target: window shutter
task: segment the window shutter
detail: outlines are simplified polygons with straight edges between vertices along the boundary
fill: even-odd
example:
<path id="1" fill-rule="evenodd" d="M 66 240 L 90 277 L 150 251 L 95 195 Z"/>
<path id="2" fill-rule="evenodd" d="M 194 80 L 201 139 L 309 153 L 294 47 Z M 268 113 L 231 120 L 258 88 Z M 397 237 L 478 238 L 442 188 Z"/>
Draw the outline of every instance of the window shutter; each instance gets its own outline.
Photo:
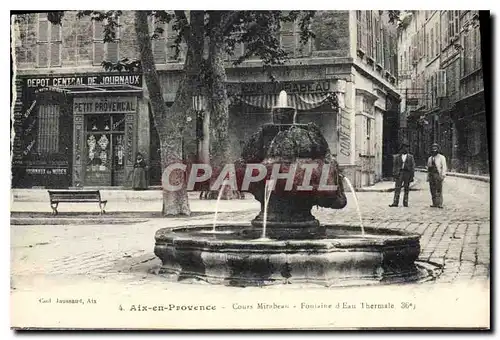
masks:
<path id="1" fill-rule="evenodd" d="M 372 11 L 367 11 L 367 55 L 372 58 L 374 58 L 373 52 L 374 48 L 373 37 L 374 34 L 373 29 L 373 24 Z"/>
<path id="2" fill-rule="evenodd" d="M 61 42 L 52 42 L 50 45 L 50 66 L 61 66 Z"/>
<path id="3" fill-rule="evenodd" d="M 295 42 L 294 27 L 294 23 L 292 22 L 283 22 L 282 24 L 281 37 L 281 48 L 286 52 L 292 55 L 294 54 L 295 50 L 296 40 Z M 238 46 L 238 44 L 235 49 L 235 53 Z"/>
<path id="4" fill-rule="evenodd" d="M 166 62 L 166 41 L 164 37 L 160 37 L 157 39 L 153 39 L 152 42 L 153 54 L 154 60 L 156 64 L 165 64 Z"/>
<path id="5" fill-rule="evenodd" d="M 117 62 L 119 58 L 119 42 L 115 41 L 114 42 L 110 42 L 106 43 L 106 61 L 113 62 Z"/>
<path id="6" fill-rule="evenodd" d="M 437 97 L 439 98 L 446 97 L 446 70 L 438 70 L 437 73 Z"/>
<path id="7" fill-rule="evenodd" d="M 167 26 L 166 32 L 167 36 L 166 42 L 167 50 L 167 60 L 171 62 L 175 62 L 178 60 L 175 56 L 175 50 L 174 45 L 177 34 L 173 29 L 173 25 L 171 21 Z"/>
<path id="8" fill-rule="evenodd" d="M 103 39 L 104 35 L 103 28 L 103 23 L 98 21 L 93 20 L 93 36 L 94 44 L 93 42 L 94 47 L 93 56 L 93 64 L 95 65 L 99 65 L 103 62 L 104 58 L 105 51 Z"/>
<path id="9" fill-rule="evenodd" d="M 37 61 L 38 67 L 48 67 L 49 65 L 49 22 L 46 17 L 46 13 L 40 13 L 38 17 L 38 23 L 37 46 L 37 54 L 38 56 Z"/>
<path id="10" fill-rule="evenodd" d="M 439 36 L 439 24 L 437 21 L 435 24 L 435 30 L 434 28 L 435 36 L 435 55 L 438 55 L 440 52 L 440 48 L 439 41 L 440 43 Z"/>
<path id="11" fill-rule="evenodd" d="M 94 28 L 93 33 L 93 39 L 96 40 L 103 40 L 104 38 L 104 25 L 102 21 L 98 21 L 94 20 L 93 23 Z"/>
<path id="12" fill-rule="evenodd" d="M 49 21 L 47 20 L 40 19 L 38 25 L 38 42 L 48 42 L 49 40 Z"/>
<path id="13" fill-rule="evenodd" d="M 166 29 L 166 24 L 160 23 L 155 23 L 155 17 L 148 17 L 150 31 L 153 35 L 155 32 L 156 28 L 163 26 L 164 31 L 155 38 L 151 40 L 154 62 L 157 64 L 166 64 L 166 37 L 167 33 Z"/>
<path id="14" fill-rule="evenodd" d="M 49 47 L 48 43 L 38 44 L 38 67 L 48 67 L 49 59 Z"/>
<path id="15" fill-rule="evenodd" d="M 61 66 L 61 62 L 62 36 L 61 38 L 62 32 L 62 25 L 56 25 L 50 24 L 50 32 L 51 36 L 50 41 L 50 66 Z"/>
<path id="16" fill-rule="evenodd" d="M 95 41 L 94 44 L 94 52 L 93 61 L 94 65 L 100 65 L 104 60 L 104 54 L 105 52 L 104 47 L 104 43 L 99 41 Z"/>
<path id="17" fill-rule="evenodd" d="M 450 38 L 454 36 L 454 32 L 453 23 L 454 23 L 453 18 L 453 11 L 449 10 L 448 13 L 448 38 Z M 449 39 L 448 39 L 449 41 L 451 40 Z"/>
<path id="18" fill-rule="evenodd" d="M 434 38 L 434 31 L 432 27 L 430 30 L 430 36 L 429 40 L 430 52 L 429 56 L 434 56 L 434 42 L 433 44 Z"/>
<path id="19" fill-rule="evenodd" d="M 362 49 L 362 11 L 358 10 L 356 12 L 357 26 L 356 24 L 357 30 L 357 49 Z"/>

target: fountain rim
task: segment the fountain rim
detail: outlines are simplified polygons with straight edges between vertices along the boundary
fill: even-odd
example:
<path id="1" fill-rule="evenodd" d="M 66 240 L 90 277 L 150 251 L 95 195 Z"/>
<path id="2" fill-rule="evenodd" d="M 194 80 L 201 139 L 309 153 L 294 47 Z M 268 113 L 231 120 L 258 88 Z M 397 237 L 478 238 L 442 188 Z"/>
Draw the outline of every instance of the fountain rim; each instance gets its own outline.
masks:
<path id="1" fill-rule="evenodd" d="M 209 230 L 213 228 L 213 224 L 200 224 L 198 225 L 181 226 L 173 228 L 163 228 L 156 231 L 155 238 L 156 245 L 168 244 L 173 243 L 178 245 L 182 244 L 204 248 L 213 248 L 226 247 L 228 251 L 234 248 L 249 250 L 284 250 L 288 248 L 295 251 L 300 250 L 306 251 L 331 250 L 338 249 L 354 251 L 358 248 L 364 250 L 371 247 L 394 247 L 409 246 L 409 242 L 419 242 L 421 235 L 390 229 L 364 227 L 369 236 L 371 231 L 376 230 L 379 237 L 362 237 L 361 235 L 353 237 L 299 240 L 295 239 L 280 240 L 276 239 L 267 240 L 251 239 L 210 239 L 210 232 L 202 236 L 177 234 L 177 232 L 188 232 L 198 230 Z M 221 228 L 236 227 L 241 228 L 246 227 L 261 230 L 261 228 L 252 227 L 250 223 L 238 224 L 220 224 L 216 226 L 216 230 Z M 356 230 L 360 227 L 346 224 L 323 224 L 325 228 L 348 227 Z M 387 231 L 389 234 L 382 233 Z"/>

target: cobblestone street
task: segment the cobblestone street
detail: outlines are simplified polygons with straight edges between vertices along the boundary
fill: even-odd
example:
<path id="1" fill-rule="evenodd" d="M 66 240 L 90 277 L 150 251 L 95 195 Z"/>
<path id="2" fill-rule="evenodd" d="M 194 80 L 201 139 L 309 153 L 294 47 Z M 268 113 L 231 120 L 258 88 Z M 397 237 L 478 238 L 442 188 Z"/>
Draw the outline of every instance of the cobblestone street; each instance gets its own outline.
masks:
<path id="1" fill-rule="evenodd" d="M 490 212 L 489 183 L 451 177 L 446 178 L 444 195 L 445 209 L 429 208 L 430 198 L 424 173 L 416 176 L 417 182 L 410 194 L 410 207 L 389 208 L 393 194 L 389 192 L 357 192 L 366 227 L 402 229 L 421 234 L 421 259 L 443 266 L 442 274 L 435 280 L 419 284 L 366 287 L 362 290 L 350 287 L 329 290 L 326 296 L 323 287 L 300 285 L 237 288 L 204 284 L 172 283 L 154 273 L 161 263 L 153 253 L 155 231 L 161 228 L 195 224 L 210 224 L 213 220 L 214 201 L 190 200 L 194 216 L 189 218 L 172 218 L 146 217 L 161 208 L 161 203 L 147 200 L 126 200 L 110 202 L 110 216 L 95 223 L 87 221 L 90 211 L 95 212 L 95 207 L 77 207 L 86 214 L 73 213 L 74 224 L 11 225 L 11 297 L 21 309 L 14 311 L 17 320 L 37 320 L 38 325 L 79 325 L 83 317 L 95 327 L 149 326 L 152 321 L 144 314 L 138 320 L 135 313 L 124 314 L 119 318 L 99 318 L 100 313 L 117 313 L 124 303 L 157 303 L 161 301 L 196 303 L 226 302 L 220 308 L 234 308 L 234 302 L 253 302 L 251 292 L 257 293 L 260 300 L 286 303 L 300 296 L 308 302 L 349 297 L 350 301 L 382 300 L 399 301 L 412 301 L 420 306 L 411 319 L 404 319 L 404 314 L 391 313 L 394 325 L 430 325 L 433 321 L 438 327 L 444 311 L 431 307 L 438 301 L 443 308 L 461 309 L 479 316 L 488 313 L 490 254 Z M 259 205 L 251 196 L 244 200 L 220 201 L 220 222 L 249 221 L 258 213 Z M 100 304 L 84 309 L 74 309 L 78 314 L 68 313 L 56 305 L 44 306 L 39 299 L 45 297 L 83 297 L 98 297 Z M 359 223 L 352 195 L 348 193 L 348 207 L 340 211 L 314 208 L 314 213 L 322 223 Z M 222 320 L 204 316 L 200 322 L 172 314 L 172 318 L 154 317 L 157 325 L 177 327 L 182 324 L 188 327 L 215 327 Z M 47 202 L 14 201 L 11 207 L 14 215 L 33 211 L 32 223 L 40 223 L 37 214 L 47 214 L 50 210 Z M 331 325 L 332 319 L 327 313 L 301 319 L 302 325 Z M 240 313 L 225 314 L 225 322 L 251 327 L 257 325 L 250 319 L 241 318 Z M 382 314 L 366 314 L 362 326 L 376 326 L 386 322 Z M 120 211 L 129 215 L 143 215 L 143 219 L 122 223 L 111 215 L 113 211 Z M 334 314 L 342 324 L 360 328 L 361 318 L 349 318 L 349 314 Z M 262 315 L 260 323 L 276 328 L 278 323 L 270 314 L 269 318 Z M 475 319 L 453 318 L 456 325 L 476 325 Z M 306 295 L 295 293 L 302 288 L 308 288 Z"/>
<path id="2" fill-rule="evenodd" d="M 12 283 L 15 289 L 28 288 L 34 277 L 85 275 L 89 277 L 112 278 L 125 274 L 131 280 L 141 280 L 146 277 L 151 278 L 151 270 L 158 266 L 159 262 L 153 254 L 154 234 L 157 229 L 182 225 L 211 223 L 213 217 L 211 213 L 197 215 L 191 218 L 151 218 L 139 223 L 83 225 L 79 224 L 59 225 L 11 225 L 11 265 Z M 429 208 L 430 198 L 424 174 L 418 173 L 415 189 L 410 192 L 410 207 L 389 208 L 393 194 L 389 192 L 357 192 L 365 226 L 398 229 L 414 232 L 422 235 L 420 260 L 429 261 L 444 266 L 442 275 L 437 279 L 441 282 L 450 282 L 462 279 L 489 279 L 490 255 L 490 212 L 489 183 L 448 176 L 445 184 L 444 195 L 445 209 Z M 239 221 L 250 221 L 256 214 L 260 205 L 251 198 L 241 201 L 222 201 L 219 217 L 222 222 Z M 354 201 L 350 192 L 348 205 L 344 210 L 314 209 L 313 212 L 322 223 L 344 223 L 359 224 Z M 192 211 L 213 211 L 214 201 L 192 200 Z M 21 211 L 37 205 L 26 202 L 13 202 L 12 211 Z M 159 203 L 141 202 L 138 206 L 143 210 L 159 208 Z M 126 205 L 130 206 L 132 202 L 121 202 L 122 210 L 126 210 Z M 48 204 L 43 202 L 45 209 Z"/>

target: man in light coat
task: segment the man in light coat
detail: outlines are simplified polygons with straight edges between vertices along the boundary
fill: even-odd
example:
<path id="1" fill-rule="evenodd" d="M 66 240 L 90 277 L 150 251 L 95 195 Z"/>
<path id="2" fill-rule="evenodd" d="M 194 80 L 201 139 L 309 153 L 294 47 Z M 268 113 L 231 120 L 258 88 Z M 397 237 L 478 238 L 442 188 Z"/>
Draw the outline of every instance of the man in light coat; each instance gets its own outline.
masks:
<path id="1" fill-rule="evenodd" d="M 415 164 L 413 155 L 408 152 L 409 145 L 407 143 L 403 143 L 400 148 L 400 153 L 394 156 L 393 169 L 393 174 L 395 182 L 395 188 L 393 202 L 389 207 L 397 207 L 399 203 L 401 188 L 404 187 L 403 207 L 408 207 L 409 193 L 409 189 L 410 183 L 414 181 Z"/>
<path id="2" fill-rule="evenodd" d="M 431 155 L 428 159 L 427 164 L 427 180 L 429 183 L 430 191 L 432 199 L 432 203 L 431 207 L 439 208 L 443 208 L 443 196 L 442 194 L 443 182 L 446 176 L 447 171 L 447 167 L 446 160 L 445 156 L 439 153 L 439 144 L 434 143 L 431 148 Z"/>

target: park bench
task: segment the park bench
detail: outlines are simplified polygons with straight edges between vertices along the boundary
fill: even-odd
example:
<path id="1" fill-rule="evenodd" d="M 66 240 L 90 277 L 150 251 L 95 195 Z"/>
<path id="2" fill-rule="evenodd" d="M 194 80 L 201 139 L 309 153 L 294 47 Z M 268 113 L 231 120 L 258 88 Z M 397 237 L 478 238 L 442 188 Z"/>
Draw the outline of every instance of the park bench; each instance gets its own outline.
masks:
<path id="1" fill-rule="evenodd" d="M 100 190 L 49 190 L 48 193 L 49 193 L 50 203 L 54 215 L 58 214 L 57 208 L 59 204 L 63 202 L 68 203 L 88 203 L 95 202 L 99 204 L 100 210 L 100 214 L 106 213 L 104 209 L 108 200 L 101 200 Z"/>

